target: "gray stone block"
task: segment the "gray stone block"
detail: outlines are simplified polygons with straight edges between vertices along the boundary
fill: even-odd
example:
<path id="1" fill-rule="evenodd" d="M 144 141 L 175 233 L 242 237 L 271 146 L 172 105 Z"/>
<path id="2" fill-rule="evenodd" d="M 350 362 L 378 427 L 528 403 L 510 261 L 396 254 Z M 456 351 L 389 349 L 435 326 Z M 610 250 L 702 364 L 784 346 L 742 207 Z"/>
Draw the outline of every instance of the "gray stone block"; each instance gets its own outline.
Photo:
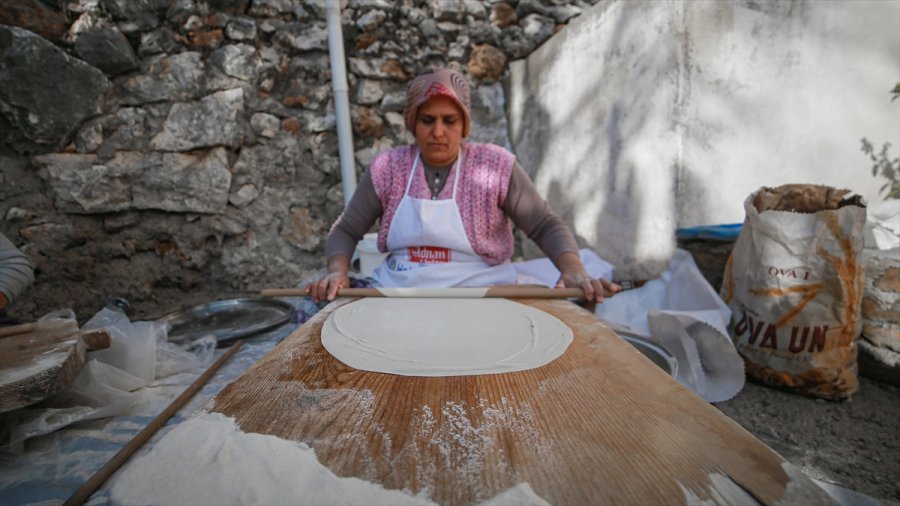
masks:
<path id="1" fill-rule="evenodd" d="M 873 345 L 867 339 L 859 339 L 859 352 L 858 361 L 859 371 L 861 375 L 880 381 L 894 385 L 900 386 L 900 354 L 891 350 Z"/>
<path id="2" fill-rule="evenodd" d="M 238 121 L 243 112 L 244 104 L 243 89 L 237 88 L 215 93 L 204 98 L 198 102 L 178 103 L 173 106 L 161 132 L 155 136 L 151 142 L 151 148 L 164 151 L 189 151 L 194 149 L 221 145 L 235 147 L 240 144 L 242 136 L 241 126 Z"/>
<path id="3" fill-rule="evenodd" d="M 75 51 L 80 58 L 101 70 L 109 76 L 115 76 L 136 69 L 138 65 L 135 53 L 128 40 L 117 27 L 108 21 L 90 13 L 85 13 L 73 24 L 69 34 L 74 41 Z"/>
<path id="4" fill-rule="evenodd" d="M 78 59 L 72 57 L 43 38 L 29 31 L 19 28 L 0 25 L 0 126 L 6 126 L 0 130 L 0 143 L 8 143 L 23 151 L 35 151 L 35 145 L 53 148 L 59 147 L 71 137 L 85 119 L 100 113 L 100 107 L 109 82 L 100 70 Z"/>

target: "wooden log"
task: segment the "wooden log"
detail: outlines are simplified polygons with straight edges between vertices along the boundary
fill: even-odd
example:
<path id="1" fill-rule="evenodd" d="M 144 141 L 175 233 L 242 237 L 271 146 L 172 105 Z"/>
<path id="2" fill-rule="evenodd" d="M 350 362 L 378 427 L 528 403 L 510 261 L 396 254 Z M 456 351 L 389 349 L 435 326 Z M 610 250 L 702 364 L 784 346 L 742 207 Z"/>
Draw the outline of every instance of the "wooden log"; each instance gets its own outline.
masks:
<path id="1" fill-rule="evenodd" d="M 34 331 L 38 328 L 38 324 L 35 322 L 21 324 L 5 327 L 0 327 L 0 338 L 12 336 Z"/>
<path id="2" fill-rule="evenodd" d="M 526 480 L 550 504 L 684 504 L 688 502 L 832 504 L 826 493 L 751 434 L 669 376 L 579 306 L 563 300 L 521 300 L 560 319 L 572 328 L 575 340 L 559 359 L 533 370 L 493 375 L 444 377 L 408 377 L 357 370 L 340 363 L 321 346 L 320 333 L 324 321 L 335 308 L 352 301 L 340 298 L 321 311 L 220 393 L 204 409 L 234 417 L 240 429 L 306 443 L 314 448 L 318 459 L 339 476 L 354 476 L 390 488 L 421 492 L 440 504 L 475 504 Z"/>
<path id="3" fill-rule="evenodd" d="M 83 366 L 86 352 L 109 347 L 111 342 L 108 330 L 102 329 L 80 332 L 74 320 L 59 319 L 36 322 L 32 330 L 13 334 L 0 339 L 0 413 L 34 404 L 60 391 L 73 381 Z"/>

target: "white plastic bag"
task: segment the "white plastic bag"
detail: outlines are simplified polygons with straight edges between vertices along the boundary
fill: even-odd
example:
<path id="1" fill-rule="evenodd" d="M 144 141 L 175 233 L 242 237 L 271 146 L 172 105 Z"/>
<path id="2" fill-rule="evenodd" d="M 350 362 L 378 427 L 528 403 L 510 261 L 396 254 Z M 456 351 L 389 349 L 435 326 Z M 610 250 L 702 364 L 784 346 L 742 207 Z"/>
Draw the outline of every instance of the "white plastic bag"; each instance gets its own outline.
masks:
<path id="1" fill-rule="evenodd" d="M 721 402 L 734 397 L 744 387 L 744 373 L 743 362 L 735 350 L 728 335 L 727 327 L 731 312 L 702 275 L 688 251 L 677 249 L 667 269 L 659 278 L 649 281 L 639 288 L 622 292 L 596 306 L 595 313 L 601 320 L 608 322 L 615 331 L 639 336 L 660 344 L 672 354 L 678 363 L 676 379 L 709 402 Z"/>
<path id="2" fill-rule="evenodd" d="M 215 336 L 210 334 L 183 345 L 168 342 L 167 333 L 158 337 L 156 358 L 157 362 L 156 373 L 158 378 L 163 378 L 178 373 L 196 371 L 212 362 L 217 343 Z"/>
<path id="3" fill-rule="evenodd" d="M 547 257 L 524 261 L 512 262 L 517 275 L 516 284 L 533 284 L 553 287 L 559 279 L 561 273 Z M 595 278 L 612 279 L 614 271 L 613 265 L 600 258 L 596 253 L 587 248 L 583 248 L 578 252 L 582 262 L 588 274 Z"/>
<path id="4" fill-rule="evenodd" d="M 26 408 L 10 414 L 0 420 L 0 425 L 4 425 L 9 432 L 7 443 L 10 449 L 17 452 L 21 451 L 23 442 L 27 439 L 49 433 L 77 422 L 119 415 L 126 412 L 133 403 L 136 395 L 130 392 L 144 387 L 144 380 L 115 367 L 95 360 L 88 361 L 71 384 L 64 390 L 44 401 L 39 408 Z"/>
<path id="5" fill-rule="evenodd" d="M 900 247 L 900 200 L 890 199 L 868 207 L 868 215 L 865 230 L 865 247 L 881 250 L 887 250 Z"/>
<path id="6" fill-rule="evenodd" d="M 128 372 L 145 380 L 145 385 L 154 382 L 156 375 L 156 359 L 157 335 L 167 332 L 164 326 L 153 322 L 140 322 L 132 323 L 124 313 L 104 307 L 81 328 L 85 330 L 106 328 L 110 331 L 111 339 L 111 344 L 109 348 L 88 353 L 88 358 L 98 360 Z"/>

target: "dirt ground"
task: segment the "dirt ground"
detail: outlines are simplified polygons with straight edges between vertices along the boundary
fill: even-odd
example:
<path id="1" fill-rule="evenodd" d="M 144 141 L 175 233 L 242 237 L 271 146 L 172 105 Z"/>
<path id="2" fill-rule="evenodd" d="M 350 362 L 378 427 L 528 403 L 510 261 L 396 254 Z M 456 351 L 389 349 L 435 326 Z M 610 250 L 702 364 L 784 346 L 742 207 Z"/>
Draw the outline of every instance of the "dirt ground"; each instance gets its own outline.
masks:
<path id="1" fill-rule="evenodd" d="M 714 405 L 787 460 L 800 468 L 809 476 L 827 482 L 836 484 L 879 500 L 886 505 L 900 505 L 900 401 L 900 388 L 861 377 L 859 391 L 847 402 L 833 402 L 805 397 L 749 382 L 734 399 Z"/>

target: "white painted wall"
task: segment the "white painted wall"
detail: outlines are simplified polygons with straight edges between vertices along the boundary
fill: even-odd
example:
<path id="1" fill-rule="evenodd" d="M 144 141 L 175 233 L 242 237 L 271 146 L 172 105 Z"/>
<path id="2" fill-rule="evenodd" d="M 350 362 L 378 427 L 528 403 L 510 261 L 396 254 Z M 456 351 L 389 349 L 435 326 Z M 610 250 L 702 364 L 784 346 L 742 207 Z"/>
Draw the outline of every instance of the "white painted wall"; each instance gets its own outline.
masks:
<path id="1" fill-rule="evenodd" d="M 889 91 L 900 79 L 900 0 L 820 0 L 657 1 L 614 0 L 599 3 L 525 59 L 512 63 L 509 93 L 511 142 L 518 157 L 552 205 L 573 227 L 581 240 L 616 265 L 618 278 L 656 276 L 666 265 L 675 247 L 674 230 L 680 227 L 744 221 L 743 200 L 759 187 L 793 183 L 816 183 L 851 189 L 878 203 L 882 179 L 871 176 L 869 160 L 859 151 L 862 136 L 879 145 L 891 141 L 895 157 L 900 149 L 900 100 L 891 102 Z"/>

